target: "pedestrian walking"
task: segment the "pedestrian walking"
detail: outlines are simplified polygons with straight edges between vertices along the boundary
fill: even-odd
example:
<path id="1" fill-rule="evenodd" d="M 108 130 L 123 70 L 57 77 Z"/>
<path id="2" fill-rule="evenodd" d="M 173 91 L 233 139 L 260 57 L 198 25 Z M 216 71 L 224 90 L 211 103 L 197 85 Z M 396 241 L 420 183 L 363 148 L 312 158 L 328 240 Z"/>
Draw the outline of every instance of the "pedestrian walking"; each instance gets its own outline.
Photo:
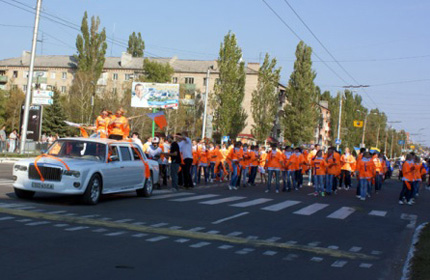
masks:
<path id="1" fill-rule="evenodd" d="M 243 151 L 241 148 L 241 142 L 236 142 L 233 149 L 232 148 L 227 157 L 227 158 L 231 163 L 231 178 L 229 186 L 229 190 L 237 190 L 237 186 L 238 177 L 240 170 L 239 161 L 242 159 L 243 155 Z"/>
<path id="2" fill-rule="evenodd" d="M 344 185 L 345 183 L 344 189 L 348 191 L 351 186 L 351 172 L 353 172 L 353 167 L 355 163 L 355 158 L 350 154 L 350 150 L 349 148 L 345 148 L 345 153 L 342 155 L 341 160 L 341 171 L 339 187 L 341 188 L 344 182 Z"/>
<path id="3" fill-rule="evenodd" d="M 415 176 L 415 172 L 414 155 L 412 154 L 408 154 L 405 161 L 402 166 L 402 178 L 403 184 L 402 189 L 399 196 L 399 204 L 402 205 L 405 203 L 409 204 L 407 205 L 412 205 L 412 200 L 411 202 L 412 194 L 412 185 L 414 181 Z"/>
<path id="4" fill-rule="evenodd" d="M 318 150 L 314 158 L 311 162 L 311 166 L 313 171 L 314 181 L 314 190 L 315 188 L 314 196 L 316 196 L 320 195 L 324 197 L 325 196 L 324 187 L 324 181 L 326 174 L 327 164 L 323 157 L 323 153 L 322 150 Z"/>
<path id="5" fill-rule="evenodd" d="M 173 138 L 170 134 L 167 138 L 168 142 L 171 142 L 170 149 L 169 153 L 164 152 L 163 155 L 167 157 L 170 157 L 171 162 L 170 167 L 170 172 L 172 188 L 170 189 L 173 191 L 178 191 L 179 188 L 178 183 L 178 177 L 179 169 L 181 162 L 181 157 L 180 148 L 178 144 L 178 139 L 177 137 Z"/>
<path id="6" fill-rule="evenodd" d="M 9 138 L 9 148 L 8 152 L 12 153 L 15 152 L 16 148 L 17 138 L 18 140 L 17 130 L 15 129 L 10 133 Z"/>
<path id="7" fill-rule="evenodd" d="M 266 168 L 268 172 L 268 179 L 267 188 L 265 192 L 270 192 L 272 179 L 273 175 L 275 178 L 275 183 L 276 193 L 279 193 L 280 181 L 280 172 L 284 164 L 283 161 L 283 157 L 281 152 L 277 148 L 277 144 L 272 142 L 271 147 L 271 151 L 269 151 L 266 160 Z"/>
<path id="8" fill-rule="evenodd" d="M 5 152 L 7 149 L 7 135 L 5 130 L 6 128 L 7 127 L 3 126 L 0 131 L 0 152 Z"/>
<path id="9" fill-rule="evenodd" d="M 180 133 L 177 134 L 178 143 L 180 148 L 180 151 L 182 155 L 183 165 L 181 165 L 181 171 L 183 178 L 184 187 L 187 188 L 194 188 L 193 183 L 191 177 L 191 168 L 193 161 L 192 147 L 192 143 L 190 139 L 187 132 L 183 132 L 182 134 Z"/>

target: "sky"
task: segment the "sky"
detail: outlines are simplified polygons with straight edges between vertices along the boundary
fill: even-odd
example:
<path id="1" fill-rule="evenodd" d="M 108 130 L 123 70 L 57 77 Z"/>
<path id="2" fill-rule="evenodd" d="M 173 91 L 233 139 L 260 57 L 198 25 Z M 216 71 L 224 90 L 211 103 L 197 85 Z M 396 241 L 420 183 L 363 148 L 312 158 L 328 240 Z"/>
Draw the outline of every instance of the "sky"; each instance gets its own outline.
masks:
<path id="1" fill-rule="evenodd" d="M 360 1 L 330 0 L 219 0 L 215 1 L 193 0 L 161 0 L 153 1 L 131 0 L 116 1 L 106 0 L 42 0 L 43 13 L 58 22 L 41 17 L 40 32 L 37 54 L 50 55 L 76 54 L 75 41 L 84 12 L 99 17 L 108 37 L 115 40 L 116 44 L 109 44 L 107 56 L 120 56 L 125 49 L 128 37 L 133 31 L 142 33 L 146 47 L 145 56 L 166 57 L 176 56 L 180 59 L 217 60 L 220 44 L 229 30 L 236 34 L 245 62 L 260 62 L 266 53 L 275 58 L 282 69 L 281 83 L 286 84 L 293 69 L 296 46 L 301 39 L 313 49 L 313 68 L 317 74 L 315 82 L 323 91 L 329 90 L 333 96 L 346 85 L 370 85 L 366 88 L 355 90 L 364 98 L 364 105 L 369 109 L 377 108 L 387 114 L 389 122 L 402 122 L 390 124 L 397 129 L 403 129 L 411 133 L 412 139 L 430 147 L 430 71 L 429 67 L 430 57 L 430 1 L 416 0 L 364 0 Z M 0 59 L 19 57 L 23 50 L 30 50 L 34 17 L 29 7 L 36 7 L 36 0 L 0 0 L 0 30 L 1 34 Z M 58 18 L 68 22 L 64 25 L 60 24 Z M 310 28 L 309 32 L 302 21 Z"/>

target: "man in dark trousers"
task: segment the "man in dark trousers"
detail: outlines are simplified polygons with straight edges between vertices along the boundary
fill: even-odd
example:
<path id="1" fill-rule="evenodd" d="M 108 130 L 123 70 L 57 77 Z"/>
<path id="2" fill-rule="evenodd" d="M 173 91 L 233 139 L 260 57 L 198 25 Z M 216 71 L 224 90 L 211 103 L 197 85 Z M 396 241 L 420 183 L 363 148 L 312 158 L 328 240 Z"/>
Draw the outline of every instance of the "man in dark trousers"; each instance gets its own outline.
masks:
<path id="1" fill-rule="evenodd" d="M 179 146 L 183 161 L 183 163 L 181 166 L 181 171 L 183 179 L 183 183 L 185 188 L 192 188 L 194 187 L 192 182 L 191 175 L 191 168 L 193 161 L 192 148 L 192 144 L 191 140 L 188 136 L 187 132 L 182 132 L 184 133 L 179 133 L 175 135 L 178 141 Z"/>

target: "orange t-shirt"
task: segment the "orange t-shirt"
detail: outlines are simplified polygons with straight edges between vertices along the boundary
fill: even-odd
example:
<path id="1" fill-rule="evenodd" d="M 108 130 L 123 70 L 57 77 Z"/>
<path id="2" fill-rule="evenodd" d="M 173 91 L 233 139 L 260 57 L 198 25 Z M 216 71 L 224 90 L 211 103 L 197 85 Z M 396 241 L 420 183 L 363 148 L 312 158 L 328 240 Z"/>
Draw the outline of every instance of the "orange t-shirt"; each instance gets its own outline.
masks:
<path id="1" fill-rule="evenodd" d="M 332 175 L 337 175 L 337 165 L 340 165 L 340 162 L 336 162 L 336 159 L 333 153 L 332 155 L 326 158 L 327 168 L 327 174 Z"/>
<path id="2" fill-rule="evenodd" d="M 283 157 L 281 152 L 277 150 L 276 151 L 272 151 L 268 152 L 266 159 L 266 167 L 270 170 L 281 170 L 283 166 Z"/>
<path id="3" fill-rule="evenodd" d="M 243 156 L 243 150 L 238 148 L 235 148 L 231 149 L 227 157 L 227 159 L 228 159 L 234 162 L 238 162 Z"/>
<path id="4" fill-rule="evenodd" d="M 359 173 L 359 178 L 362 179 L 370 179 L 373 177 L 374 173 L 374 165 L 371 159 L 363 158 L 363 159 L 359 161 L 357 165 L 357 169 Z"/>
<path id="5" fill-rule="evenodd" d="M 322 158 L 315 158 L 315 159 L 311 161 L 311 165 L 314 170 L 314 175 L 326 175 L 327 164 L 325 160 Z"/>
<path id="6" fill-rule="evenodd" d="M 413 161 L 405 161 L 402 166 L 402 170 L 403 176 L 402 180 L 405 181 L 410 181 L 410 182 L 414 181 L 415 177 L 415 165 Z"/>
<path id="7" fill-rule="evenodd" d="M 102 116 L 98 116 L 96 119 L 95 125 L 97 134 L 98 133 L 100 133 L 100 138 L 107 138 L 108 130 L 109 123 L 111 119 L 112 118 L 108 117 L 103 118 Z"/>
<path id="8" fill-rule="evenodd" d="M 354 157 L 350 154 L 346 155 L 345 153 L 341 158 L 341 170 L 354 171 L 355 168 L 353 168 L 355 161 Z"/>
<path id="9" fill-rule="evenodd" d="M 120 135 L 124 137 L 127 137 L 129 133 L 129 129 L 128 120 L 125 116 L 117 117 L 114 114 L 111 118 L 111 121 L 108 127 L 109 129 L 109 134 Z"/>
<path id="10" fill-rule="evenodd" d="M 257 152 L 252 150 L 248 152 L 249 156 L 249 165 L 254 167 L 259 165 L 259 159 L 257 155 Z"/>

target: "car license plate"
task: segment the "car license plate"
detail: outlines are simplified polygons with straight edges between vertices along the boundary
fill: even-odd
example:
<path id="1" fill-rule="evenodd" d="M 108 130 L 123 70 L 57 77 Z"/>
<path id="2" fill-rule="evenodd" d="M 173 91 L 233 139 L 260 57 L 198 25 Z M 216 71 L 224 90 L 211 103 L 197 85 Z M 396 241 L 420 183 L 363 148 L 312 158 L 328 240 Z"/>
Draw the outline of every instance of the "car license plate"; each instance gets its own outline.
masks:
<path id="1" fill-rule="evenodd" d="M 32 186 L 33 188 L 46 189 L 54 189 L 54 184 L 50 183 L 46 183 L 32 182 Z"/>

